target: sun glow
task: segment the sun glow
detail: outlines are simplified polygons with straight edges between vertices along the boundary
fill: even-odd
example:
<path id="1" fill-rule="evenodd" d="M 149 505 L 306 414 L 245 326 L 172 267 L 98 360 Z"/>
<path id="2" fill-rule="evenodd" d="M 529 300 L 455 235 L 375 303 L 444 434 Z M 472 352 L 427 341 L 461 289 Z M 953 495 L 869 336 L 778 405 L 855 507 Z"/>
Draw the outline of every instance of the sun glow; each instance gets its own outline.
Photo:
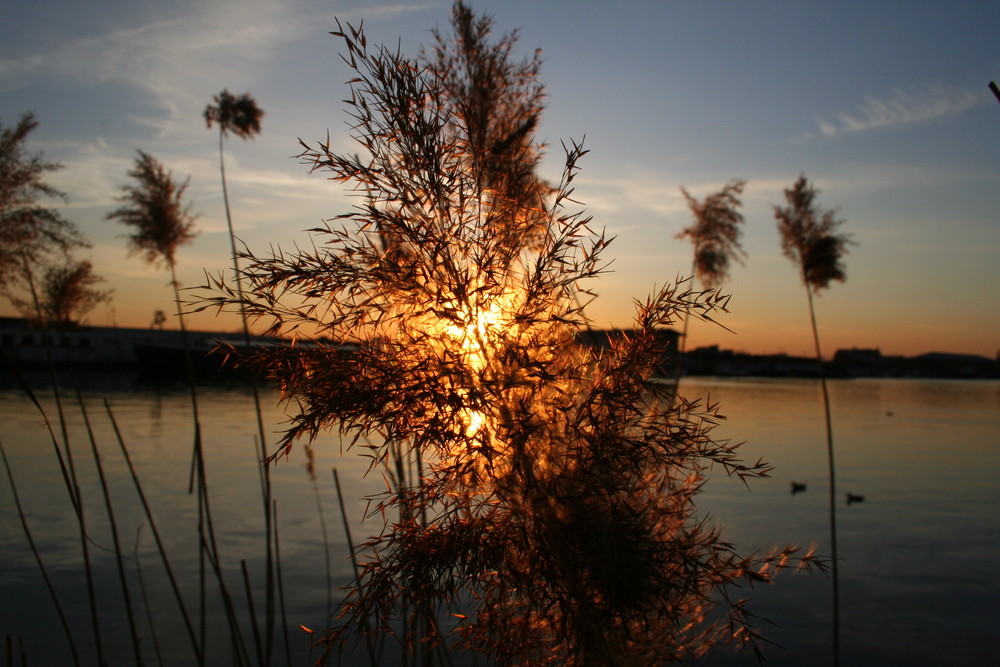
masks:
<path id="1" fill-rule="evenodd" d="M 472 296 L 461 301 L 456 298 L 437 311 L 445 315 L 435 317 L 428 329 L 450 363 L 455 362 L 453 380 L 456 384 L 455 393 L 462 404 L 456 415 L 456 433 L 461 438 L 449 451 L 450 465 L 465 469 L 475 478 L 502 475 L 509 465 L 496 420 L 489 407 L 481 404 L 492 377 L 497 374 L 502 351 L 518 333 L 515 317 L 517 299 L 515 289 L 503 290 L 496 285 L 491 289 L 469 289 Z M 478 488 L 479 484 L 473 481 L 472 486 Z"/>
<path id="2" fill-rule="evenodd" d="M 456 310 L 459 314 L 455 321 L 445 325 L 444 333 L 459 344 L 463 361 L 473 371 L 478 373 L 486 368 L 489 358 L 495 347 L 495 341 L 502 333 L 507 323 L 504 311 L 499 298 L 486 305 L 475 304 Z"/>

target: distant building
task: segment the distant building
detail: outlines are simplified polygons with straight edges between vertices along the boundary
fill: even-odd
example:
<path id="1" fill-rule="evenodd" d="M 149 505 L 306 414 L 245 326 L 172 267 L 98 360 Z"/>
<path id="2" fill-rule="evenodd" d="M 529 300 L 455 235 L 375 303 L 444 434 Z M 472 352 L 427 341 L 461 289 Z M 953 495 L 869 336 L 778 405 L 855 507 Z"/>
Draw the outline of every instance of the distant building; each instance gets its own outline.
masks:
<path id="1" fill-rule="evenodd" d="M 184 346 L 181 332 L 177 330 L 145 329 L 77 325 L 73 323 L 54 329 L 41 328 L 22 318 L 0 317 L 0 359 L 17 366 L 46 365 L 50 359 L 57 365 L 73 365 L 83 367 L 125 367 L 153 363 L 168 365 L 182 361 Z M 237 346 L 243 346 L 243 334 L 196 331 L 187 331 L 188 346 L 195 360 L 203 359 L 223 341 Z"/>

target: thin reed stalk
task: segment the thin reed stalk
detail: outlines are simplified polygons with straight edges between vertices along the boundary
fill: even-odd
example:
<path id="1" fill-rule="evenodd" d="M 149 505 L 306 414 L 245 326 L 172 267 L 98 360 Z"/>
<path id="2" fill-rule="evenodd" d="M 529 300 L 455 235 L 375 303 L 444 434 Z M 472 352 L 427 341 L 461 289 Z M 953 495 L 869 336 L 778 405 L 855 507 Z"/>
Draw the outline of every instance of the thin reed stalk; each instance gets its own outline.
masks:
<path id="1" fill-rule="evenodd" d="M 67 437 L 64 444 L 69 473 L 73 488 L 72 497 L 76 499 L 75 506 L 80 539 L 81 554 L 83 559 L 85 579 L 95 644 L 95 649 L 98 665 L 103 667 L 106 663 L 103 643 L 103 639 L 97 605 L 97 596 L 92 567 L 84 504 L 77 477 L 69 438 Z M 65 418 L 60 404 L 60 419 L 66 433 Z"/>
<path id="2" fill-rule="evenodd" d="M 806 288 L 815 350 L 824 410 L 827 452 L 828 456 L 829 518 L 831 549 L 832 609 L 832 622 L 833 664 L 837 667 L 840 663 L 840 599 L 836 504 L 836 479 L 834 455 L 834 443 L 830 402 L 828 386 L 820 344 L 813 300 L 812 289 L 807 284 Z"/>
<path id="3" fill-rule="evenodd" d="M 360 585 L 360 570 L 348 519 L 337 468 L 333 467 L 332 471 L 344 530 L 353 570 L 355 582 Z M 366 649 L 371 666 L 375 667 L 378 663 L 373 638 L 370 632 L 364 632 Z M 407 654 L 404 650 L 402 667 L 405 667 Z M 359 596 L 363 597 L 363 590 L 359 587 Z"/>
<path id="4" fill-rule="evenodd" d="M 163 658 L 156 628 L 156 624 L 153 620 L 149 597 L 144 578 L 139 550 L 141 530 L 143 526 L 140 524 L 136 529 L 136 537 L 133 552 L 133 558 L 135 562 L 137 575 L 144 612 L 145 617 L 150 633 L 158 666 L 163 667 Z"/>
<path id="5" fill-rule="evenodd" d="M 27 667 L 27 658 L 24 647 L 23 640 L 20 634 L 15 635 L 7 634 L 5 638 L 6 647 L 7 663 L 8 667 L 14 667 L 14 645 L 16 640 L 18 654 L 20 661 L 21 667 Z"/>
<path id="6" fill-rule="evenodd" d="M 238 293 L 242 294 L 243 289 L 226 176 L 224 153 L 224 140 L 229 131 L 244 139 L 249 139 L 260 132 L 260 121 L 264 114 L 249 94 L 235 96 L 226 90 L 214 98 L 215 105 L 206 106 L 204 117 L 210 129 L 213 123 L 219 124 L 219 165 L 235 285 Z M 259 460 L 262 466 L 260 473 L 265 529 L 265 554 L 266 580 L 265 603 L 265 640 L 268 656 L 273 642 L 275 602 L 274 590 L 273 537 L 274 524 L 272 516 L 270 471 L 267 462 L 267 440 L 264 430 L 259 387 L 256 375 L 251 373 L 250 379 L 259 438 Z M 245 348 L 248 352 L 252 346 L 248 319 L 245 311 L 241 310 L 240 317 Z"/>
<path id="7" fill-rule="evenodd" d="M 333 612 L 333 591 L 330 541 L 321 498 L 315 470 L 315 458 L 314 451 L 311 445 L 307 444 L 304 449 L 307 459 L 306 467 L 315 498 L 323 543 L 326 587 L 326 617 L 331 619 Z"/>
<path id="8" fill-rule="evenodd" d="M 63 608 L 33 537 L 27 520 L 7 457 L 6 451 L 0 438 L 0 454 L 2 458 L 6 474 L 11 488 L 16 510 L 26 538 L 35 560 L 56 610 L 75 666 L 79 667 L 81 664 L 76 642 L 71 630 Z"/>
<path id="9" fill-rule="evenodd" d="M 78 512 L 74 488 L 66 462 L 47 414 L 34 392 L 17 370 L 11 367 L 10 371 L 14 376 L 20 387 L 32 402 L 39 413 L 50 438 L 60 469 L 64 484 L 75 512 Z"/>
<path id="10" fill-rule="evenodd" d="M 89 540 L 82 497 L 76 472 L 68 430 L 68 426 L 63 406 L 51 348 L 51 343 L 46 328 L 43 332 L 43 341 L 52 388 L 63 441 L 63 448 L 65 456 L 67 477 L 67 490 L 77 518 L 86 585 L 98 665 L 103 667 L 106 663 L 104 655 L 103 640 L 97 608 L 97 599 L 89 548 L 88 544 Z M 33 282 L 30 288 L 38 311 L 41 312 Z M 58 445 L 53 436 L 53 444 L 58 452 Z M 30 271 L 27 272 L 30 280 Z"/>
<path id="11" fill-rule="evenodd" d="M 197 485 L 200 509 L 202 513 L 199 527 L 200 553 L 206 556 L 219 588 L 234 650 L 238 658 L 249 663 L 249 656 L 240 626 L 234 603 L 225 580 L 220 560 L 208 492 L 208 486 L 205 470 L 203 450 L 199 433 L 196 450 L 197 464 Z"/>
<path id="12" fill-rule="evenodd" d="M 83 418 L 100 483 L 111 534 L 115 559 L 123 596 L 136 665 L 140 666 L 144 664 L 137 626 L 130 595 L 114 509 L 96 440 L 82 394 L 77 387 L 77 398 Z"/>
<path id="13" fill-rule="evenodd" d="M 240 562 L 245 594 L 247 602 L 253 639 L 257 657 L 257 665 L 265 665 L 265 656 L 262 643 L 260 628 L 258 623 L 248 569 L 246 560 L 242 558 Z"/>
<path id="14" fill-rule="evenodd" d="M 275 572 L 277 587 L 278 599 L 282 625 L 282 634 L 284 643 L 286 662 L 287 667 L 292 667 L 291 650 L 291 644 L 288 631 L 289 629 L 286 608 L 283 580 L 283 576 L 281 566 L 279 526 L 278 520 L 277 501 L 273 500 L 272 515 L 274 519 L 274 540 Z"/>
<path id="15" fill-rule="evenodd" d="M 114 430 L 121 451 L 155 541 L 158 552 L 179 609 L 198 666 L 205 666 L 204 653 L 182 595 L 153 514 L 132 461 L 114 414 L 108 401 L 104 399 L 105 408 Z"/>
<path id="16" fill-rule="evenodd" d="M 842 260 L 851 241 L 850 236 L 836 232 L 843 222 L 838 218 L 835 210 L 823 210 L 815 203 L 819 190 L 802 174 L 791 188 L 784 190 L 787 207 L 774 207 L 783 253 L 795 264 L 807 293 L 809 312 L 823 401 L 828 459 L 829 493 L 829 516 L 831 543 L 832 573 L 832 657 L 835 667 L 840 664 L 839 557 L 837 547 L 836 509 L 836 482 L 832 422 L 829 396 L 815 313 L 814 292 L 828 288 L 832 281 L 846 281 L 846 272 Z"/>

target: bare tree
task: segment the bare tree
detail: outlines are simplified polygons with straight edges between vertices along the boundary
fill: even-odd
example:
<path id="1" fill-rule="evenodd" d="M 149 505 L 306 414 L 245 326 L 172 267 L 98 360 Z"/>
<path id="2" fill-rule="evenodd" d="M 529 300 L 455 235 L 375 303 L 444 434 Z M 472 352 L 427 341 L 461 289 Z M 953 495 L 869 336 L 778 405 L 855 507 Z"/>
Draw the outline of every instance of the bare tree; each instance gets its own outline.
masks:
<path id="1" fill-rule="evenodd" d="M 814 294 L 829 287 L 831 281 L 843 282 L 847 278 L 842 259 L 850 242 L 850 236 L 836 233 L 843 221 L 838 219 L 834 210 L 822 210 L 815 201 L 820 191 L 801 174 L 792 187 L 784 191 L 786 207 L 774 207 L 783 252 L 797 268 L 807 293 L 810 317 L 822 391 L 827 439 L 829 478 L 829 503 L 833 592 L 833 627 L 834 663 L 839 665 L 839 588 L 836 513 L 836 482 L 832 422 L 829 395 L 815 313 Z"/>

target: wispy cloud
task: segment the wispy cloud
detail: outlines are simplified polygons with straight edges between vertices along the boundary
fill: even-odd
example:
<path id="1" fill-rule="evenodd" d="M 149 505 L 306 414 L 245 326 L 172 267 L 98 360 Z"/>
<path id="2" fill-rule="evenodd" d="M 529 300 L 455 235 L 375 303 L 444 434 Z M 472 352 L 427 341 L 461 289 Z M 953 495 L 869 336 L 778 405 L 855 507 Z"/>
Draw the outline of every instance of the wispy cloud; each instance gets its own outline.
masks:
<path id="1" fill-rule="evenodd" d="M 986 94 L 959 87 L 931 83 L 905 88 L 894 88 L 881 97 L 867 96 L 855 111 L 841 111 L 817 118 L 817 131 L 798 136 L 798 140 L 832 136 L 930 121 L 962 113 L 982 102 Z"/>

